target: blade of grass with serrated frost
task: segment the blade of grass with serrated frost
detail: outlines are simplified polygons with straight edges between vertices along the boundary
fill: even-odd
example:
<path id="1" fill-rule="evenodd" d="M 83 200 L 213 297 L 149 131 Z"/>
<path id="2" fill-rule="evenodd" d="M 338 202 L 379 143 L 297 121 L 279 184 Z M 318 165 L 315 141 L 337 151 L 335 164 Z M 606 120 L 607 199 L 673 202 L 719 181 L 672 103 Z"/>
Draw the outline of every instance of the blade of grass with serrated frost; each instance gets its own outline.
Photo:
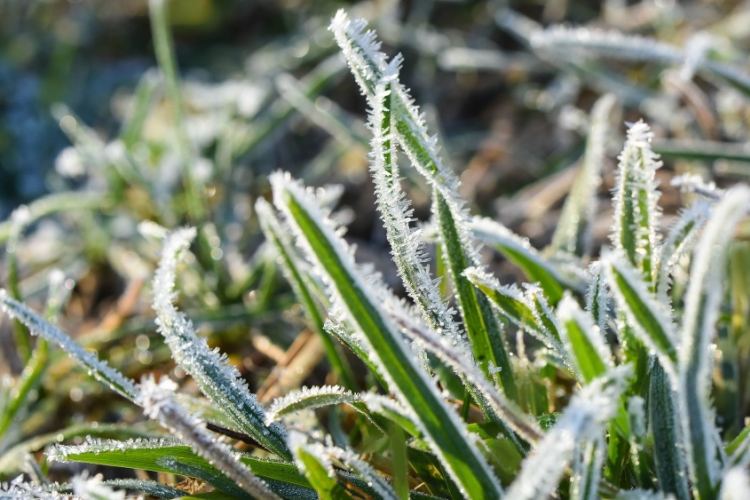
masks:
<path id="1" fill-rule="evenodd" d="M 550 309 L 541 289 L 534 286 L 526 286 L 525 290 L 521 290 L 514 285 L 508 286 L 501 285 L 495 277 L 474 267 L 470 267 L 463 272 L 464 276 L 483 293 L 503 316 L 517 326 L 524 328 L 560 356 L 565 356 L 565 351 L 561 343 L 559 323 Z"/>
<path id="2" fill-rule="evenodd" d="M 651 130 L 642 120 L 629 126 L 625 145 L 619 157 L 613 203 L 614 209 L 614 220 L 611 240 L 615 249 L 622 251 L 634 267 L 639 270 L 650 290 L 654 292 L 658 260 L 657 248 L 658 240 L 657 228 L 660 214 L 660 210 L 657 204 L 660 195 L 656 187 L 655 172 L 661 165 L 657 156 L 652 152 L 650 144 L 653 137 Z"/>
<path id="3" fill-rule="evenodd" d="M 750 187 L 739 185 L 729 190 L 717 205 L 696 247 L 690 273 L 690 282 L 687 289 L 683 320 L 683 329 L 679 363 L 680 384 L 679 389 L 683 426 L 691 481 L 700 500 L 707 500 L 714 494 L 718 483 L 721 457 L 717 452 L 717 431 L 710 399 L 711 363 L 711 353 L 710 344 L 713 338 L 724 292 L 724 278 L 726 270 L 728 249 L 734 233 L 734 229 L 747 212 L 750 201 Z"/>
<path id="4" fill-rule="evenodd" d="M 591 113 L 590 123 L 585 155 L 581 166 L 562 211 L 551 245 L 552 249 L 582 256 L 590 254 L 591 238 L 590 233 L 597 206 L 597 193 L 601 180 L 601 171 L 604 165 L 606 140 L 609 131 L 609 122 L 616 100 L 615 96 L 611 94 L 605 94 L 595 103 Z"/>
<path id="5" fill-rule="evenodd" d="M 328 446 L 323 450 L 328 456 L 340 462 L 344 465 L 352 472 L 358 476 L 376 493 L 377 497 L 386 500 L 401 500 L 391 484 L 382 477 L 370 464 L 363 460 L 355 453 L 348 449 L 344 449 L 333 446 Z"/>
<path id="6" fill-rule="evenodd" d="M 139 403 L 150 418 L 156 420 L 181 440 L 189 445 L 196 452 L 253 497 L 262 500 L 280 500 L 279 496 L 269 489 L 267 484 L 255 475 L 239 459 L 239 455 L 227 444 L 219 440 L 205 428 L 205 422 L 197 416 L 188 414 L 187 410 L 178 404 L 173 397 L 178 385 L 165 376 L 158 382 L 151 376 L 142 380 L 140 387 Z"/>
<path id="7" fill-rule="evenodd" d="M 625 388 L 625 379 L 629 373 L 629 366 L 612 369 L 607 376 L 602 377 L 587 385 L 574 395 L 556 423 L 545 435 L 522 465 L 521 469 L 507 492 L 507 497 L 516 500 L 535 500 L 541 498 L 548 498 L 556 488 L 565 471 L 573 459 L 577 444 L 588 440 L 597 439 L 602 435 L 606 424 L 618 412 L 620 396 Z"/>
<path id="8" fill-rule="evenodd" d="M 19 320 L 28 328 L 30 332 L 56 344 L 98 380 L 108 385 L 111 389 L 133 402 L 137 399 L 139 392 L 135 382 L 113 368 L 105 362 L 100 360 L 96 355 L 86 350 L 58 328 L 50 324 L 24 305 L 9 297 L 5 290 L 0 290 L 0 302 L 4 311 L 10 316 Z"/>
<path id="9" fill-rule="evenodd" d="M 576 453 L 573 466 L 573 475 L 571 479 L 571 485 L 570 496 L 571 500 L 595 500 L 599 498 L 598 486 L 601 478 L 606 446 L 602 435 L 595 438 L 578 444 L 579 449 Z"/>
<path id="10" fill-rule="evenodd" d="M 599 330 L 602 335 L 606 332 L 607 328 L 609 297 L 608 289 L 601 271 L 601 265 L 598 261 L 592 263 L 589 267 L 590 278 L 586 296 L 586 309 L 593 319 Z"/>
<path id="11" fill-rule="evenodd" d="M 336 228 L 315 204 L 310 193 L 287 175 L 276 173 L 270 177 L 276 206 L 284 215 L 316 272 L 326 281 L 334 301 L 346 315 L 360 342 L 368 347 L 369 354 L 403 405 L 411 410 L 434 451 L 469 498 L 496 497 L 502 495 L 502 489 L 479 451 L 472 442 L 464 425 L 447 405 L 419 365 L 415 363 L 412 353 L 402 338 L 401 334 L 381 306 L 386 298 L 381 290 L 382 285 L 363 279 L 345 242 L 335 233 Z"/>
<path id="12" fill-rule="evenodd" d="M 620 312 L 625 314 L 628 326 L 636 333 L 639 340 L 656 353 L 668 373 L 675 374 L 674 366 L 677 361 L 677 335 L 671 320 L 671 312 L 665 304 L 656 300 L 654 295 L 632 267 L 619 253 L 606 253 L 602 259 L 602 265 L 610 290 L 616 301 Z"/>
<path id="13" fill-rule="evenodd" d="M 583 383 L 590 383 L 597 378 L 605 374 L 608 369 L 614 366 L 612 355 L 599 329 L 593 322 L 590 316 L 582 311 L 573 298 L 565 297 L 560 303 L 557 310 L 557 314 L 562 325 L 561 330 L 564 344 L 569 354 Z"/>
<path id="14" fill-rule="evenodd" d="M 467 358 L 464 352 L 451 345 L 450 341 L 444 337 L 439 336 L 430 330 L 415 322 L 411 318 L 404 316 L 395 316 L 396 321 L 403 327 L 403 332 L 422 347 L 453 368 L 456 372 L 474 386 L 476 390 L 504 424 L 528 441 L 533 444 L 540 439 L 542 432 L 538 425 L 519 409 L 515 403 L 499 392 L 480 370 Z"/>
<path id="15" fill-rule="evenodd" d="M 529 244 L 528 240 L 517 235 L 501 224 L 486 218 L 475 218 L 470 225 L 470 229 L 478 240 L 495 248 L 522 270 L 531 282 L 538 282 L 552 305 L 556 305 L 562 297 L 565 288 L 570 287 L 577 289 L 582 289 L 582 284 L 566 279 Z"/>
<path id="16" fill-rule="evenodd" d="M 153 281 L 153 308 L 157 315 L 157 325 L 178 364 L 195 379 L 202 392 L 229 416 L 241 430 L 251 436 L 269 450 L 285 459 L 292 459 L 286 447 L 285 430 L 278 425 L 265 426 L 265 412 L 249 389 L 236 368 L 229 364 L 225 356 L 220 355 L 218 351 L 210 349 L 205 338 L 197 336 L 191 322 L 174 307 L 176 268 L 180 256 L 185 253 L 195 235 L 195 231 L 191 229 L 183 229 L 168 234 L 165 238 L 161 259 Z"/>
<path id="17" fill-rule="evenodd" d="M 474 289 L 461 274 L 466 267 L 480 265 L 480 260 L 470 233 L 466 226 L 469 218 L 463 202 L 457 193 L 458 180 L 453 172 L 444 165 L 438 153 L 437 138 L 429 136 L 424 119 L 405 88 L 398 82 L 397 75 L 392 75 L 400 60 L 397 56 L 390 66 L 373 31 L 365 31 L 367 23 L 363 20 L 350 21 L 344 11 L 340 9 L 330 24 L 330 28 L 354 76 L 372 108 L 379 107 L 377 91 L 383 77 L 391 72 L 389 109 L 390 118 L 389 133 L 405 153 L 415 168 L 423 175 L 434 190 L 435 204 L 433 211 L 438 216 L 441 238 L 450 275 L 453 280 L 466 331 L 471 341 L 475 356 L 485 372 L 489 374 L 489 361 L 502 368 L 501 381 L 508 398 L 517 399 L 517 389 L 514 382 L 512 369 L 497 319 L 487 301 L 481 294 L 476 294 Z"/>
<path id="18" fill-rule="evenodd" d="M 295 462 L 321 498 L 336 500 L 346 500 L 350 498 L 345 489 L 336 477 L 330 458 L 326 455 L 324 446 L 320 443 L 309 443 L 306 436 L 297 432 L 290 432 L 288 439 L 290 448 L 294 456 Z"/>
<path id="19" fill-rule="evenodd" d="M 256 203 L 256 212 L 262 229 L 267 240 L 271 242 L 278 254 L 278 261 L 297 298 L 302 305 L 313 327 L 321 339 L 329 362 L 343 384 L 351 389 L 357 388 L 350 368 L 338 351 L 330 335 L 325 329 L 325 321 L 309 287 L 300 270 L 291 243 L 286 236 L 286 232 L 270 205 L 261 197 Z"/>
<path id="20" fill-rule="evenodd" d="M 671 284 L 671 276 L 681 257 L 691 251 L 697 239 L 699 233 L 710 215 L 711 207 L 710 201 L 698 200 L 680 214 L 679 218 L 671 228 L 660 248 L 660 259 L 658 271 L 657 293 L 662 299 L 666 298 Z"/>
<path id="21" fill-rule="evenodd" d="M 689 500 L 690 496 L 687 481 L 687 472 L 680 433 L 678 410 L 671 382 L 659 363 L 654 363 L 650 377 L 649 402 L 650 425 L 654 438 L 654 448 L 655 470 L 660 490 L 672 494 L 679 500 Z"/>

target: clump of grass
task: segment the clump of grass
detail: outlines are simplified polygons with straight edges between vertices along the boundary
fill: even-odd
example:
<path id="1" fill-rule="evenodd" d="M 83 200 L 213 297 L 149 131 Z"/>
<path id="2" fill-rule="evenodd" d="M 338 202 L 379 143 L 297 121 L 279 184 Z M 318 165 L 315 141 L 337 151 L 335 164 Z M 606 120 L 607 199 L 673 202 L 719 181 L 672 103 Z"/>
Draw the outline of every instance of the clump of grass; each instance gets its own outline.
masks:
<path id="1" fill-rule="evenodd" d="M 143 234 L 162 242 L 160 262 L 151 284 L 156 324 L 176 363 L 191 377 L 206 398 L 198 418 L 170 379 L 145 377 L 138 383 L 83 348 L 53 324 L 60 294 L 53 292 L 46 321 L 5 291 L 0 296 L 4 311 L 32 333 L 61 347 L 92 375 L 137 406 L 169 432 L 122 439 L 87 439 L 82 445 L 57 444 L 47 449 L 47 461 L 98 464 L 195 478 L 215 490 L 198 498 L 469 498 L 668 498 L 705 500 L 749 496 L 750 431 L 718 422 L 712 402 L 712 369 L 720 353 L 712 347 L 718 331 L 729 328 L 727 283 L 738 253 L 733 243 L 735 230 L 750 210 L 750 188 L 740 184 L 697 201 L 663 234 L 655 174 L 662 164 L 652 148 L 652 131 L 642 120 L 629 126 L 617 169 L 611 244 L 593 261 L 589 239 L 606 133 L 605 119 L 615 102 L 608 94 L 595 107 L 587 153 L 550 248 L 541 252 L 498 222 L 473 217 L 457 192 L 458 180 L 445 163 L 419 109 L 400 80 L 401 56 L 388 58 L 363 20 L 353 21 L 341 10 L 329 26 L 369 106 L 370 170 L 393 258 L 410 300 L 397 298 L 370 266 L 358 263 L 330 209 L 331 191 L 313 190 L 283 171 L 271 174 L 272 204 L 262 198 L 255 204 L 261 227 L 322 345 L 339 383 L 292 392 L 263 407 L 226 355 L 210 348 L 175 302 L 178 268 L 194 248 L 199 263 L 212 242 L 208 227 L 167 230 L 153 223 L 141 225 Z M 5 485 L 7 496 L 74 494 L 86 499 L 112 494 L 110 488 L 138 490 L 163 499 L 189 494 L 179 484 L 75 479 L 72 486 L 46 484 L 41 469 L 35 481 Z M 424 178 L 432 193 L 432 229 L 418 228 L 401 183 L 399 153 Z M 531 284 L 505 286 L 483 266 L 479 246 L 494 247 L 524 272 Z M 592 50 L 646 50 L 641 39 L 632 47 L 612 46 L 620 38 L 592 38 L 556 31 L 533 38 L 536 46 L 587 42 Z M 356 410 L 347 420 L 316 420 L 314 410 L 345 405 Z M 199 221 L 204 213 L 199 200 L 186 199 L 185 218 Z M 189 190 L 195 181 L 188 145 L 180 135 Z M 342 345 L 361 360 L 369 376 L 356 376 Z M 434 272 L 426 248 L 436 241 L 443 261 Z M 215 432 L 249 443 L 253 451 L 234 449 Z M 47 344 L 37 344 L 36 354 L 27 356 L 31 375 L 38 357 Z M 532 340 L 507 338 L 514 329 L 528 333 Z M 159 54 L 175 78 L 167 46 Z M 168 86 L 175 103 L 180 103 L 175 82 Z M 445 281 L 451 283 L 453 298 L 443 296 Z M 729 353 L 735 347 L 726 340 L 720 348 Z M 13 226 L 8 233 L 17 239 L 21 226 Z"/>

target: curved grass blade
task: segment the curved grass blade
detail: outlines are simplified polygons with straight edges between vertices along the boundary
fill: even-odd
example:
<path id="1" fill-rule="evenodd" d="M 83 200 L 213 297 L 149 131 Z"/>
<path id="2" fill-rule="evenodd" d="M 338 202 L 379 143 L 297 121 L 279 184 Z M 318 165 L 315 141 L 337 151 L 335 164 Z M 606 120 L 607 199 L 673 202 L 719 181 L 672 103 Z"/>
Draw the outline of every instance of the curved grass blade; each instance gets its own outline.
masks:
<path id="1" fill-rule="evenodd" d="M 565 297 L 558 306 L 557 314 L 562 325 L 562 331 L 563 342 L 569 353 L 569 357 L 573 361 L 582 383 L 590 383 L 607 372 L 614 364 L 611 353 L 597 326 L 593 322 L 590 317 L 582 311 L 573 298 Z"/>
<path id="2" fill-rule="evenodd" d="M 606 94 L 595 103 L 591 113 L 589 132 L 585 153 L 582 164 L 561 213 L 558 225 L 553 236 L 551 247 L 552 251 L 562 251 L 581 256 L 589 254 L 591 249 L 590 232 L 596 210 L 597 200 L 597 191 L 601 182 L 601 172 L 604 163 L 606 139 L 609 132 L 609 122 L 611 114 L 616 103 L 616 97 L 612 94 Z"/>
<path id="3" fill-rule="evenodd" d="M 268 202 L 261 198 L 256 203 L 256 212 L 264 234 L 277 251 L 280 265 L 295 294 L 302 305 L 313 327 L 321 339 L 329 362 L 343 384 L 350 389 L 356 389 L 355 380 L 350 368 L 332 340 L 330 335 L 325 328 L 325 321 L 309 287 L 300 269 L 291 244 L 279 220 Z"/>
<path id="4" fill-rule="evenodd" d="M 96 355 L 86 350 L 58 328 L 50 324 L 24 305 L 9 297 L 7 293 L 4 289 L 0 291 L 0 303 L 3 309 L 8 315 L 21 321 L 32 333 L 58 345 L 72 358 L 88 371 L 94 378 L 106 384 L 113 390 L 133 402 L 137 399 L 139 392 L 134 381 L 126 377 L 105 362 L 98 359 Z"/>
<path id="5" fill-rule="evenodd" d="M 467 430 L 437 392 L 420 367 L 414 363 L 413 356 L 395 326 L 380 306 L 385 297 L 379 297 L 379 284 L 366 283 L 359 277 L 351 254 L 343 241 L 335 235 L 332 225 L 301 186 L 283 174 L 277 173 L 271 176 L 275 205 L 282 211 L 317 273 L 321 274 L 329 286 L 335 302 L 347 317 L 363 344 L 367 345 L 371 356 L 401 402 L 414 413 L 413 418 L 418 422 L 433 450 L 441 459 L 452 476 L 465 490 L 467 497 L 500 496 L 503 492 L 484 459 L 469 438 Z"/>
<path id="6" fill-rule="evenodd" d="M 649 398 L 649 411 L 650 423 L 654 438 L 654 455 L 659 488 L 663 492 L 674 495 L 679 500 L 690 500 L 687 479 L 687 471 L 681 446 L 682 441 L 680 435 L 678 410 L 671 382 L 659 363 L 654 363 L 650 377 Z"/>
<path id="7" fill-rule="evenodd" d="M 629 327 L 633 329 L 643 343 L 657 353 L 666 371 L 674 374 L 674 367 L 677 361 L 677 337 L 671 322 L 671 316 L 665 305 L 655 299 L 652 293 L 648 290 L 647 286 L 625 260 L 615 254 L 606 254 L 601 261 L 611 291 L 614 296 L 620 311 L 627 319 Z"/>
<path id="8" fill-rule="evenodd" d="M 482 242 L 491 246 L 496 249 L 522 270 L 531 282 L 538 282 L 552 306 L 556 305 L 562 297 L 565 288 L 569 287 L 582 291 L 583 287 L 582 283 L 577 283 L 565 278 L 553 265 L 548 262 L 531 246 L 527 240 L 513 233 L 503 225 L 486 218 L 476 218 L 471 222 L 470 227 L 475 237 Z"/>
<path id="9" fill-rule="evenodd" d="M 717 436 L 710 399 L 710 343 L 714 335 L 721 302 L 723 298 L 724 280 L 728 249 L 736 226 L 747 214 L 750 197 L 750 187 L 739 185 L 729 190 L 716 206 L 696 248 L 690 273 L 691 278 L 686 294 L 686 302 L 683 323 L 683 335 L 679 360 L 680 385 L 678 391 L 681 397 L 682 421 L 691 480 L 700 500 L 710 499 L 715 493 L 719 477 L 721 455 L 717 451 Z"/>
<path id="10" fill-rule="evenodd" d="M 250 391 L 236 368 L 228 363 L 226 357 L 209 348 L 205 338 L 197 336 L 191 321 L 174 307 L 176 268 L 180 256 L 186 252 L 196 232 L 191 229 L 184 229 L 168 234 L 165 238 L 162 256 L 153 281 L 153 308 L 157 315 L 157 325 L 178 364 L 195 379 L 202 392 L 229 416 L 239 428 L 272 452 L 285 459 L 291 459 L 290 453 L 286 446 L 286 437 L 284 429 L 277 424 L 266 426 L 264 410 Z"/>

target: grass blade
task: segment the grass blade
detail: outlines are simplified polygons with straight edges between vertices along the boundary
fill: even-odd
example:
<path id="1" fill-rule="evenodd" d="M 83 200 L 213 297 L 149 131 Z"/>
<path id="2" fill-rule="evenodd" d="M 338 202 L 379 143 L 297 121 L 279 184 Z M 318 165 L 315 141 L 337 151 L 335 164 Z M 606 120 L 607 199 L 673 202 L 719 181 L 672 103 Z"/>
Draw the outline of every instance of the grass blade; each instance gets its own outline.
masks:
<path id="1" fill-rule="evenodd" d="M 592 109 L 586 149 L 582 164 L 563 208 L 551 245 L 551 249 L 581 256 L 590 254 L 590 232 L 595 214 L 597 202 L 597 191 L 601 182 L 601 172 L 604 163 L 606 139 L 609 132 L 609 120 L 616 102 L 615 96 L 611 94 L 606 94 L 597 101 Z"/>
<path id="2" fill-rule="evenodd" d="M 216 351 L 209 348 L 205 338 L 197 336 L 191 322 L 173 305 L 176 270 L 179 258 L 186 252 L 196 232 L 191 229 L 184 229 L 168 234 L 165 238 L 162 256 L 153 281 L 153 308 L 157 315 L 157 324 L 177 363 L 196 381 L 202 392 L 229 416 L 239 428 L 272 452 L 285 459 L 292 459 L 286 444 L 285 430 L 277 425 L 266 426 L 264 410 L 250 391 L 236 368 L 228 363 L 227 359 Z"/>
<path id="3" fill-rule="evenodd" d="M 687 291 L 679 365 L 681 406 L 683 411 L 682 420 L 691 479 L 699 500 L 710 499 L 716 492 L 721 457 L 717 452 L 717 436 L 710 399 L 710 343 L 713 338 L 721 302 L 723 298 L 724 280 L 728 249 L 736 226 L 747 213 L 750 190 L 747 186 L 739 185 L 729 190 L 716 206 L 696 248 L 690 273 L 691 278 Z"/>
<path id="4" fill-rule="evenodd" d="M 573 361 L 582 383 L 590 383 L 597 378 L 605 374 L 614 364 L 611 353 L 597 326 L 593 324 L 590 316 L 584 313 L 572 298 L 566 296 L 559 305 L 557 312 L 562 328 L 563 343 L 568 350 L 570 359 Z"/>
<path id="5" fill-rule="evenodd" d="M 295 458 L 295 462 L 321 498 L 336 500 L 346 500 L 350 498 L 345 489 L 337 479 L 331 461 L 326 455 L 324 446 L 319 443 L 308 443 L 306 435 L 295 432 L 289 434 L 289 444 Z"/>
<path id="6" fill-rule="evenodd" d="M 314 263 L 315 270 L 322 275 L 329 286 L 335 303 L 351 323 L 363 344 L 368 346 L 370 354 L 404 406 L 410 409 L 436 454 L 440 457 L 453 478 L 464 488 L 468 497 L 500 496 L 502 491 L 484 459 L 468 438 L 468 432 L 452 410 L 447 406 L 419 366 L 413 362 L 413 356 L 395 326 L 381 308 L 378 296 L 378 286 L 365 283 L 358 277 L 352 257 L 344 243 L 335 234 L 331 225 L 302 187 L 287 176 L 276 173 L 271 178 L 275 204 L 284 214 L 309 259 Z"/>

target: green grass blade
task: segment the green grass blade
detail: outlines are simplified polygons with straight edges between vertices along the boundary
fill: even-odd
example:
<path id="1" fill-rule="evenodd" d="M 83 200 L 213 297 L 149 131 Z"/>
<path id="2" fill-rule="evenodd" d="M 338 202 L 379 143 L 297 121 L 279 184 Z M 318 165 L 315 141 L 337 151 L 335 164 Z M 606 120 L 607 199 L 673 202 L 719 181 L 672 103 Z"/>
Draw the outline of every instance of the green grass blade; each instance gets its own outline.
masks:
<path id="1" fill-rule="evenodd" d="M 655 466 L 660 491 L 671 493 L 679 500 L 690 500 L 687 479 L 687 471 L 681 447 L 678 410 L 671 381 L 660 365 L 655 362 L 650 377 L 649 400 L 650 425 L 653 433 Z"/>
<path id="2" fill-rule="evenodd" d="M 565 346 L 583 383 L 590 383 L 595 379 L 605 374 L 614 364 L 611 353 L 599 329 L 594 324 L 589 315 L 585 314 L 571 297 L 566 297 L 561 301 L 557 311 L 559 319 L 563 327 L 561 330 Z"/>
<path id="3" fill-rule="evenodd" d="M 238 428 L 252 437 L 263 446 L 284 459 L 291 459 L 290 453 L 286 446 L 286 435 L 284 429 L 275 424 L 270 426 L 265 426 L 265 412 L 240 375 L 236 367 L 230 365 L 225 357 L 209 347 L 205 338 L 197 336 L 192 323 L 173 305 L 176 270 L 179 260 L 187 250 L 196 232 L 191 229 L 183 229 L 166 235 L 161 259 L 153 281 L 153 308 L 157 315 L 157 324 L 177 363 L 196 381 L 202 392 L 230 417 Z"/>
<path id="4" fill-rule="evenodd" d="M 597 202 L 597 193 L 601 180 L 601 171 L 604 165 L 606 140 L 609 133 L 609 123 L 613 109 L 617 101 L 614 95 L 606 94 L 597 101 L 592 109 L 586 149 L 582 164 L 563 208 L 551 245 L 552 251 L 562 251 L 581 256 L 589 254 L 591 245 L 590 236 L 591 227 L 595 214 Z"/>
<path id="5" fill-rule="evenodd" d="M 682 418 L 690 476 L 699 500 L 711 499 L 717 488 L 721 457 L 717 453 L 717 439 L 710 399 L 710 344 L 714 336 L 720 305 L 724 296 L 724 280 L 728 249 L 736 226 L 747 214 L 750 197 L 750 187 L 739 185 L 728 191 L 716 206 L 696 248 L 691 269 L 683 320 L 683 335 L 679 360 L 680 390 Z"/>
<path id="6" fill-rule="evenodd" d="M 86 350 L 58 328 L 50 324 L 24 305 L 9 297 L 5 290 L 0 290 L 0 303 L 4 311 L 10 316 L 19 320 L 28 328 L 30 332 L 58 345 L 73 359 L 90 373 L 93 377 L 109 386 L 113 390 L 131 401 L 136 401 L 139 391 L 134 381 L 126 377 L 105 362 L 98 359 L 96 355 Z"/>
<path id="7" fill-rule="evenodd" d="M 345 489 L 337 479 L 330 460 L 325 453 L 324 446 L 319 443 L 307 443 L 307 436 L 297 433 L 293 433 L 289 435 L 290 445 L 298 467 L 321 498 L 336 500 L 346 500 L 350 498 Z"/>
<path id="8" fill-rule="evenodd" d="M 274 174 L 271 178 L 276 206 L 282 211 L 316 270 L 326 281 L 336 304 L 351 323 L 361 341 L 369 347 L 370 356 L 375 359 L 379 368 L 402 403 L 413 412 L 433 450 L 442 460 L 453 477 L 465 490 L 468 498 L 497 497 L 503 492 L 484 459 L 468 438 L 468 432 L 452 410 L 448 407 L 420 367 L 414 361 L 412 352 L 408 349 L 396 327 L 382 309 L 377 284 L 366 284 L 358 277 L 352 257 L 343 241 L 334 234 L 331 224 L 300 185 L 283 174 Z"/>
<path id="9" fill-rule="evenodd" d="M 671 314 L 666 305 L 658 301 L 641 278 L 637 276 L 636 271 L 621 257 L 616 254 L 608 254 L 603 257 L 602 267 L 611 291 L 615 298 L 620 312 L 624 314 L 627 319 L 628 325 L 636 334 L 641 342 L 656 352 L 667 372 L 674 373 L 674 366 L 677 361 L 677 342 L 675 329 L 671 322 Z"/>
<path id="10" fill-rule="evenodd" d="M 553 307 L 562 298 L 564 290 L 569 287 L 583 292 L 584 285 L 576 280 L 563 276 L 561 272 L 545 259 L 530 245 L 528 241 L 513 233 L 502 225 L 489 219 L 478 218 L 471 222 L 471 228 L 475 237 L 480 241 L 491 246 L 500 252 L 509 260 L 521 269 L 531 282 L 538 282 Z"/>
<path id="11" fill-rule="evenodd" d="M 600 498 L 598 488 L 601 477 L 601 473 L 605 456 L 606 445 L 602 436 L 578 444 L 579 449 L 576 454 L 573 467 L 573 476 L 571 480 L 571 492 L 570 496 L 571 500 L 595 500 Z"/>
<path id="12" fill-rule="evenodd" d="M 269 204 L 263 199 L 259 199 L 256 204 L 256 211 L 263 231 L 268 241 L 273 245 L 278 255 L 278 261 L 296 296 L 302 305 L 313 327 L 322 340 L 326 355 L 342 384 L 351 390 L 356 388 L 355 380 L 350 367 L 325 328 L 325 320 L 302 273 L 291 243 L 288 239 L 280 221 Z"/>

